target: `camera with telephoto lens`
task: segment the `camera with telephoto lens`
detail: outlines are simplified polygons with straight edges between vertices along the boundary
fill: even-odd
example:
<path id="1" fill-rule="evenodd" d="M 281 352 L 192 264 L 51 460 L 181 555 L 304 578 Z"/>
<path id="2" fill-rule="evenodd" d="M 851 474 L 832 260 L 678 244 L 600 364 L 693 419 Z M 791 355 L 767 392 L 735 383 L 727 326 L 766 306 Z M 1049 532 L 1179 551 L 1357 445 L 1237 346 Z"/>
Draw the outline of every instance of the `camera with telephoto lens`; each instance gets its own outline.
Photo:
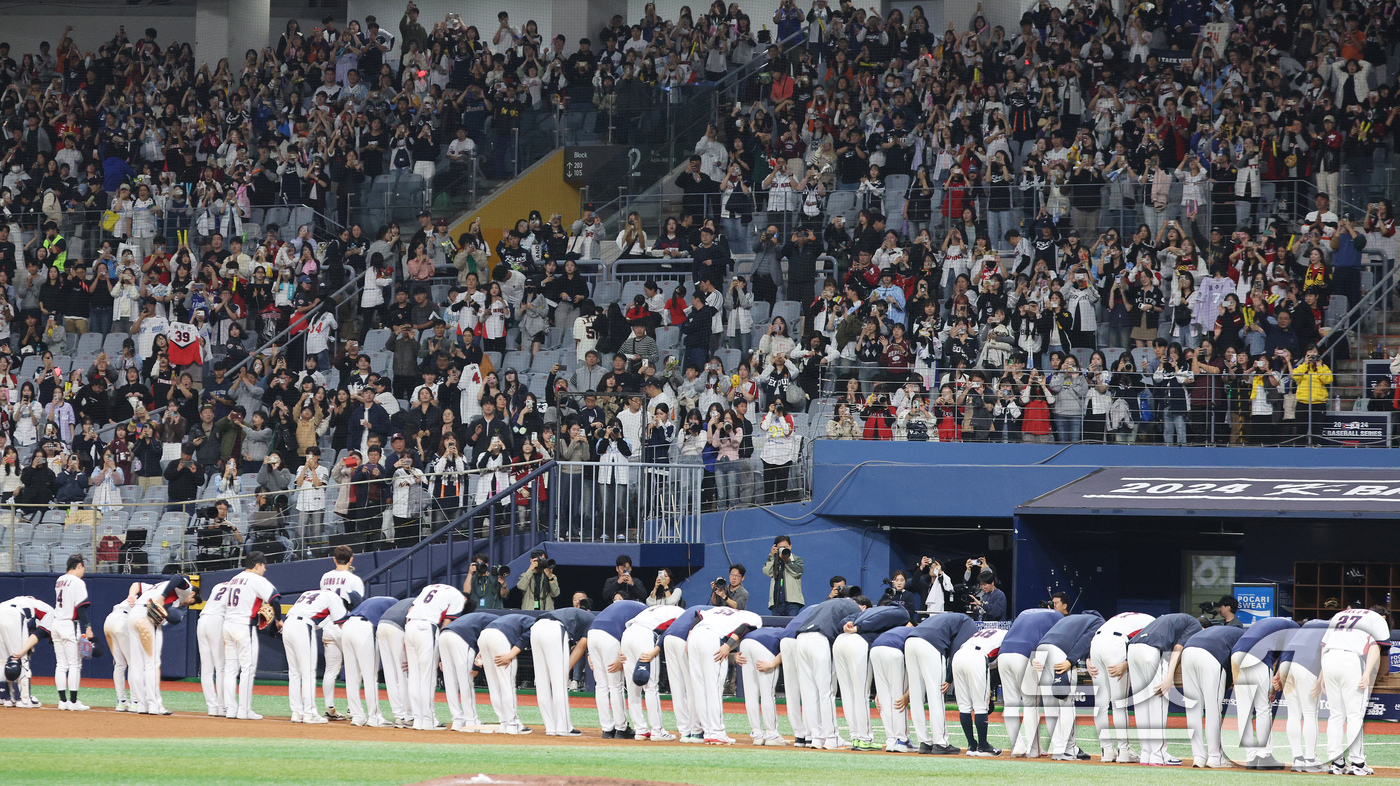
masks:
<path id="1" fill-rule="evenodd" d="M 557 564 L 555 560 L 545 557 L 537 558 L 537 565 L 540 570 L 546 570 L 553 569 Z"/>
<path id="2" fill-rule="evenodd" d="M 779 548 L 778 557 L 783 560 L 790 560 L 792 553 L 791 549 L 787 547 Z"/>
<path id="3" fill-rule="evenodd" d="M 881 597 L 881 605 L 895 597 L 896 591 L 890 578 L 883 578 L 882 583 L 885 588 Z"/>
<path id="4" fill-rule="evenodd" d="M 484 576 L 495 576 L 504 577 L 510 575 L 510 570 L 508 566 L 504 565 L 499 565 L 493 568 L 485 560 L 477 560 L 475 563 L 477 575 Z"/>
<path id="5" fill-rule="evenodd" d="M 713 589 L 717 592 L 726 592 L 728 588 L 728 582 L 726 578 L 722 577 L 717 577 L 712 583 Z"/>

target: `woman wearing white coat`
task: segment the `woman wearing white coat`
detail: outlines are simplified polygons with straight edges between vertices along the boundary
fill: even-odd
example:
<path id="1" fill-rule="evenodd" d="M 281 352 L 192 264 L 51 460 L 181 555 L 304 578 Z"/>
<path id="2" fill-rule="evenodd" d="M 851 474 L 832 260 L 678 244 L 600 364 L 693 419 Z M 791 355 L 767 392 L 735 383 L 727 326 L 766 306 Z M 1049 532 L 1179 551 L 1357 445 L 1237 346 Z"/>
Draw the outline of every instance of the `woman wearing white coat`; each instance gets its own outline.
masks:
<path id="1" fill-rule="evenodd" d="M 752 312 L 754 297 L 745 278 L 741 276 L 735 276 L 724 299 L 726 335 L 728 346 L 739 350 L 742 356 L 748 356 L 752 347 L 752 332 L 754 326 Z"/>
<path id="2" fill-rule="evenodd" d="M 795 211 L 800 207 L 802 182 L 793 177 L 785 160 L 779 159 L 776 167 L 763 182 L 763 187 L 768 193 L 767 207 L 768 223 L 777 225 L 784 236 L 793 225 Z"/>
<path id="3" fill-rule="evenodd" d="M 612 417 L 596 443 L 596 451 L 600 465 L 597 470 L 597 497 L 599 516 L 597 520 L 602 525 L 601 532 L 595 524 L 593 538 L 625 535 L 627 524 L 626 507 L 630 477 L 629 460 L 635 448 L 623 434 L 622 422 L 616 417 Z"/>
<path id="4" fill-rule="evenodd" d="M 760 499 L 763 504 L 774 504 L 786 496 L 789 483 L 790 470 L 797 456 L 800 438 L 794 435 L 795 426 L 791 417 L 786 414 L 784 401 L 778 400 L 769 403 L 767 411 L 760 425 L 760 430 L 768 436 L 759 454 L 763 465 L 763 492 Z"/>
<path id="5" fill-rule="evenodd" d="M 696 143 L 694 152 L 701 157 L 701 170 L 717 182 L 722 182 L 725 178 L 725 164 L 730 156 L 723 143 L 717 139 L 718 131 L 716 124 L 709 124 L 706 129 L 705 135 Z"/>
<path id="6" fill-rule="evenodd" d="M 361 298 L 361 307 L 365 309 L 374 309 L 383 306 L 385 302 L 384 288 L 393 283 L 392 274 L 380 270 L 383 260 L 382 255 L 376 254 L 371 256 L 370 263 L 365 272 L 365 284 Z"/>

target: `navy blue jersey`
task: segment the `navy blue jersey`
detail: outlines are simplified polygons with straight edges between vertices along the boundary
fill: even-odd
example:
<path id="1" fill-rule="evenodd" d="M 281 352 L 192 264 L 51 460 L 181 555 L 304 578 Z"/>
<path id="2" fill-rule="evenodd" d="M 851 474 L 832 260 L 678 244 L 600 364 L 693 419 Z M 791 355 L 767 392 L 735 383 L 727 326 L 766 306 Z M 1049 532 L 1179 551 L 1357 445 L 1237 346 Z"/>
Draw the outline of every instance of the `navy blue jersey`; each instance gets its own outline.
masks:
<path id="1" fill-rule="evenodd" d="M 815 605 L 811 614 L 798 629 L 797 633 L 819 632 L 829 640 L 833 640 L 840 634 L 844 619 L 861 611 L 860 605 L 850 598 L 837 598 L 824 601 Z"/>
<path id="2" fill-rule="evenodd" d="M 856 634 L 862 636 L 869 646 L 881 633 L 891 629 L 906 626 L 909 621 L 908 609 L 901 605 L 892 606 L 878 606 L 863 611 L 846 619 L 856 625 Z"/>
<path id="3" fill-rule="evenodd" d="M 484 609 L 458 617 L 444 628 L 444 632 L 451 632 L 457 635 L 474 651 L 479 651 L 478 638 L 482 630 L 502 615 L 505 611 L 496 609 Z"/>
<path id="4" fill-rule="evenodd" d="M 1291 619 L 1279 617 L 1268 617 L 1252 624 L 1234 646 L 1233 653 L 1248 653 L 1271 667 L 1279 659 L 1279 655 L 1286 649 L 1291 632 L 1299 628 L 1298 624 Z"/>
<path id="5" fill-rule="evenodd" d="M 408 598 L 395 603 L 382 613 L 379 620 L 379 624 L 390 624 L 402 629 L 406 623 L 406 616 L 413 603 L 416 598 Z"/>
<path id="6" fill-rule="evenodd" d="M 684 641 L 688 639 L 688 635 L 696 620 L 698 613 L 714 607 L 707 605 L 689 607 L 685 612 L 673 620 L 662 638 L 678 637 Z"/>
<path id="7" fill-rule="evenodd" d="M 393 597 L 381 596 L 366 598 L 350 612 L 349 616 L 362 618 L 367 620 L 373 625 L 377 625 L 382 617 L 394 606 L 401 602 Z M 405 607 L 405 615 L 407 607 Z"/>
<path id="8" fill-rule="evenodd" d="M 620 642 L 627 622 L 646 609 L 646 604 L 636 601 L 615 601 L 602 611 L 598 612 L 589 630 L 599 630 L 610 634 Z"/>
<path id="9" fill-rule="evenodd" d="M 1029 657 L 1044 636 L 1064 615 L 1051 609 L 1037 608 L 1024 611 L 1016 617 L 1002 642 L 1000 649 L 1000 654 L 1019 654 Z"/>
<path id="10" fill-rule="evenodd" d="M 1308 621 L 1289 634 L 1286 647 L 1280 658 L 1280 662 L 1290 662 L 1298 667 L 1303 668 L 1316 676 L 1320 676 L 1320 660 L 1323 638 L 1329 627 L 1329 620 L 1319 619 Z"/>
<path id="11" fill-rule="evenodd" d="M 913 629 L 911 635 L 926 641 L 947 660 L 970 638 L 979 631 L 976 623 L 967 615 L 955 613 L 940 613 L 929 616 Z"/>
<path id="12" fill-rule="evenodd" d="M 797 615 L 792 618 L 783 629 L 783 638 L 795 638 L 800 627 L 804 625 L 816 608 L 818 604 L 804 606 Z"/>
<path id="13" fill-rule="evenodd" d="M 564 629 L 570 642 L 576 642 L 586 637 L 587 632 L 597 616 L 596 612 L 576 608 L 571 606 L 550 611 L 540 615 L 537 619 L 548 619 L 558 621 Z"/>
<path id="14" fill-rule="evenodd" d="M 529 646 L 529 630 L 536 620 L 533 616 L 518 613 L 502 615 L 485 627 L 502 631 L 511 646 L 523 649 Z"/>
<path id="15" fill-rule="evenodd" d="M 903 650 L 908 639 L 918 628 L 905 626 L 892 629 L 880 634 L 871 644 L 871 648 L 882 647 L 888 647 Z M 934 616 L 944 616 L 940 614 Z"/>
<path id="16" fill-rule="evenodd" d="M 1088 657 L 1090 644 L 1094 634 L 1105 623 L 1102 617 L 1097 611 L 1089 610 L 1084 612 L 1067 616 L 1060 620 L 1042 637 L 1041 644 L 1055 646 L 1065 653 L 1069 661 L 1077 663 Z"/>
<path id="17" fill-rule="evenodd" d="M 744 639 L 748 641 L 753 641 L 763 646 L 776 655 L 779 651 L 781 639 L 785 638 L 784 628 L 764 627 L 747 634 Z"/>
<path id="18" fill-rule="evenodd" d="M 1186 641 L 1203 629 L 1200 622 L 1194 615 L 1183 613 L 1174 613 L 1160 616 L 1141 630 L 1130 640 L 1130 644 L 1146 644 L 1164 653 L 1172 650 L 1177 646 L 1185 646 Z"/>
<path id="19" fill-rule="evenodd" d="M 1185 644 L 1185 648 L 1195 648 L 1205 650 L 1221 665 L 1222 669 L 1227 669 L 1233 648 L 1244 633 L 1244 629 L 1225 625 L 1216 625 L 1201 630 L 1190 637 Z"/>

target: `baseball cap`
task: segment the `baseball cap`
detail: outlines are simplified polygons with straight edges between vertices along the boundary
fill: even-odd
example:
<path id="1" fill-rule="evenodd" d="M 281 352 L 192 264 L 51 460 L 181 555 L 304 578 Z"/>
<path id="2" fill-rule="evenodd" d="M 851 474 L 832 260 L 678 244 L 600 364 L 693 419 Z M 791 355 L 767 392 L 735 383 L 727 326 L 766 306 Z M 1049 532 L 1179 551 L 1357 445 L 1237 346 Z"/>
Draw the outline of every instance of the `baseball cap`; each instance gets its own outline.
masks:
<path id="1" fill-rule="evenodd" d="M 639 686 L 643 686 L 647 685 L 651 677 L 651 662 L 638 662 L 632 674 L 632 680 L 635 685 Z"/>
<path id="2" fill-rule="evenodd" d="M 1323 123 L 1327 123 L 1329 122 L 1335 124 L 1336 121 L 1334 115 L 1328 115 L 1324 117 Z"/>
<path id="3" fill-rule="evenodd" d="M 311 283 L 312 279 L 310 276 L 304 275 L 298 279 L 299 283 Z"/>
<path id="4" fill-rule="evenodd" d="M 401 433 L 395 433 L 390 437 L 390 441 L 400 440 L 404 439 L 404 435 Z"/>
<path id="5" fill-rule="evenodd" d="M 423 210 L 418 213 L 418 217 L 422 218 L 423 217 L 427 217 L 431 218 L 431 211 L 427 210 Z"/>

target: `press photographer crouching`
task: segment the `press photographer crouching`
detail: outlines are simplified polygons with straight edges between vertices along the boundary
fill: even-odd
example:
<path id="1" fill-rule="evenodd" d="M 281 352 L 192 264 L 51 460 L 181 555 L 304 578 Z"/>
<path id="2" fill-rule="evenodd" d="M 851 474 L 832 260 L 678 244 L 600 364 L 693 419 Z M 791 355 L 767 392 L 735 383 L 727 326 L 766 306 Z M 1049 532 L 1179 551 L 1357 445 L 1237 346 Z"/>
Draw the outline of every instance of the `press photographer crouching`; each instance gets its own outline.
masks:
<path id="1" fill-rule="evenodd" d="M 239 547 L 244 541 L 243 535 L 228 521 L 229 505 L 228 500 L 219 500 L 215 505 L 198 508 L 186 532 L 195 538 L 197 549 L 196 563 L 201 570 L 217 570 L 235 567 L 238 560 Z"/>
<path id="2" fill-rule="evenodd" d="M 727 581 L 724 577 L 716 578 L 712 584 L 712 591 L 709 603 L 712 606 L 726 606 L 739 610 L 746 610 L 749 595 L 748 590 L 742 586 L 746 573 L 745 567 L 741 564 L 730 565 Z"/>

